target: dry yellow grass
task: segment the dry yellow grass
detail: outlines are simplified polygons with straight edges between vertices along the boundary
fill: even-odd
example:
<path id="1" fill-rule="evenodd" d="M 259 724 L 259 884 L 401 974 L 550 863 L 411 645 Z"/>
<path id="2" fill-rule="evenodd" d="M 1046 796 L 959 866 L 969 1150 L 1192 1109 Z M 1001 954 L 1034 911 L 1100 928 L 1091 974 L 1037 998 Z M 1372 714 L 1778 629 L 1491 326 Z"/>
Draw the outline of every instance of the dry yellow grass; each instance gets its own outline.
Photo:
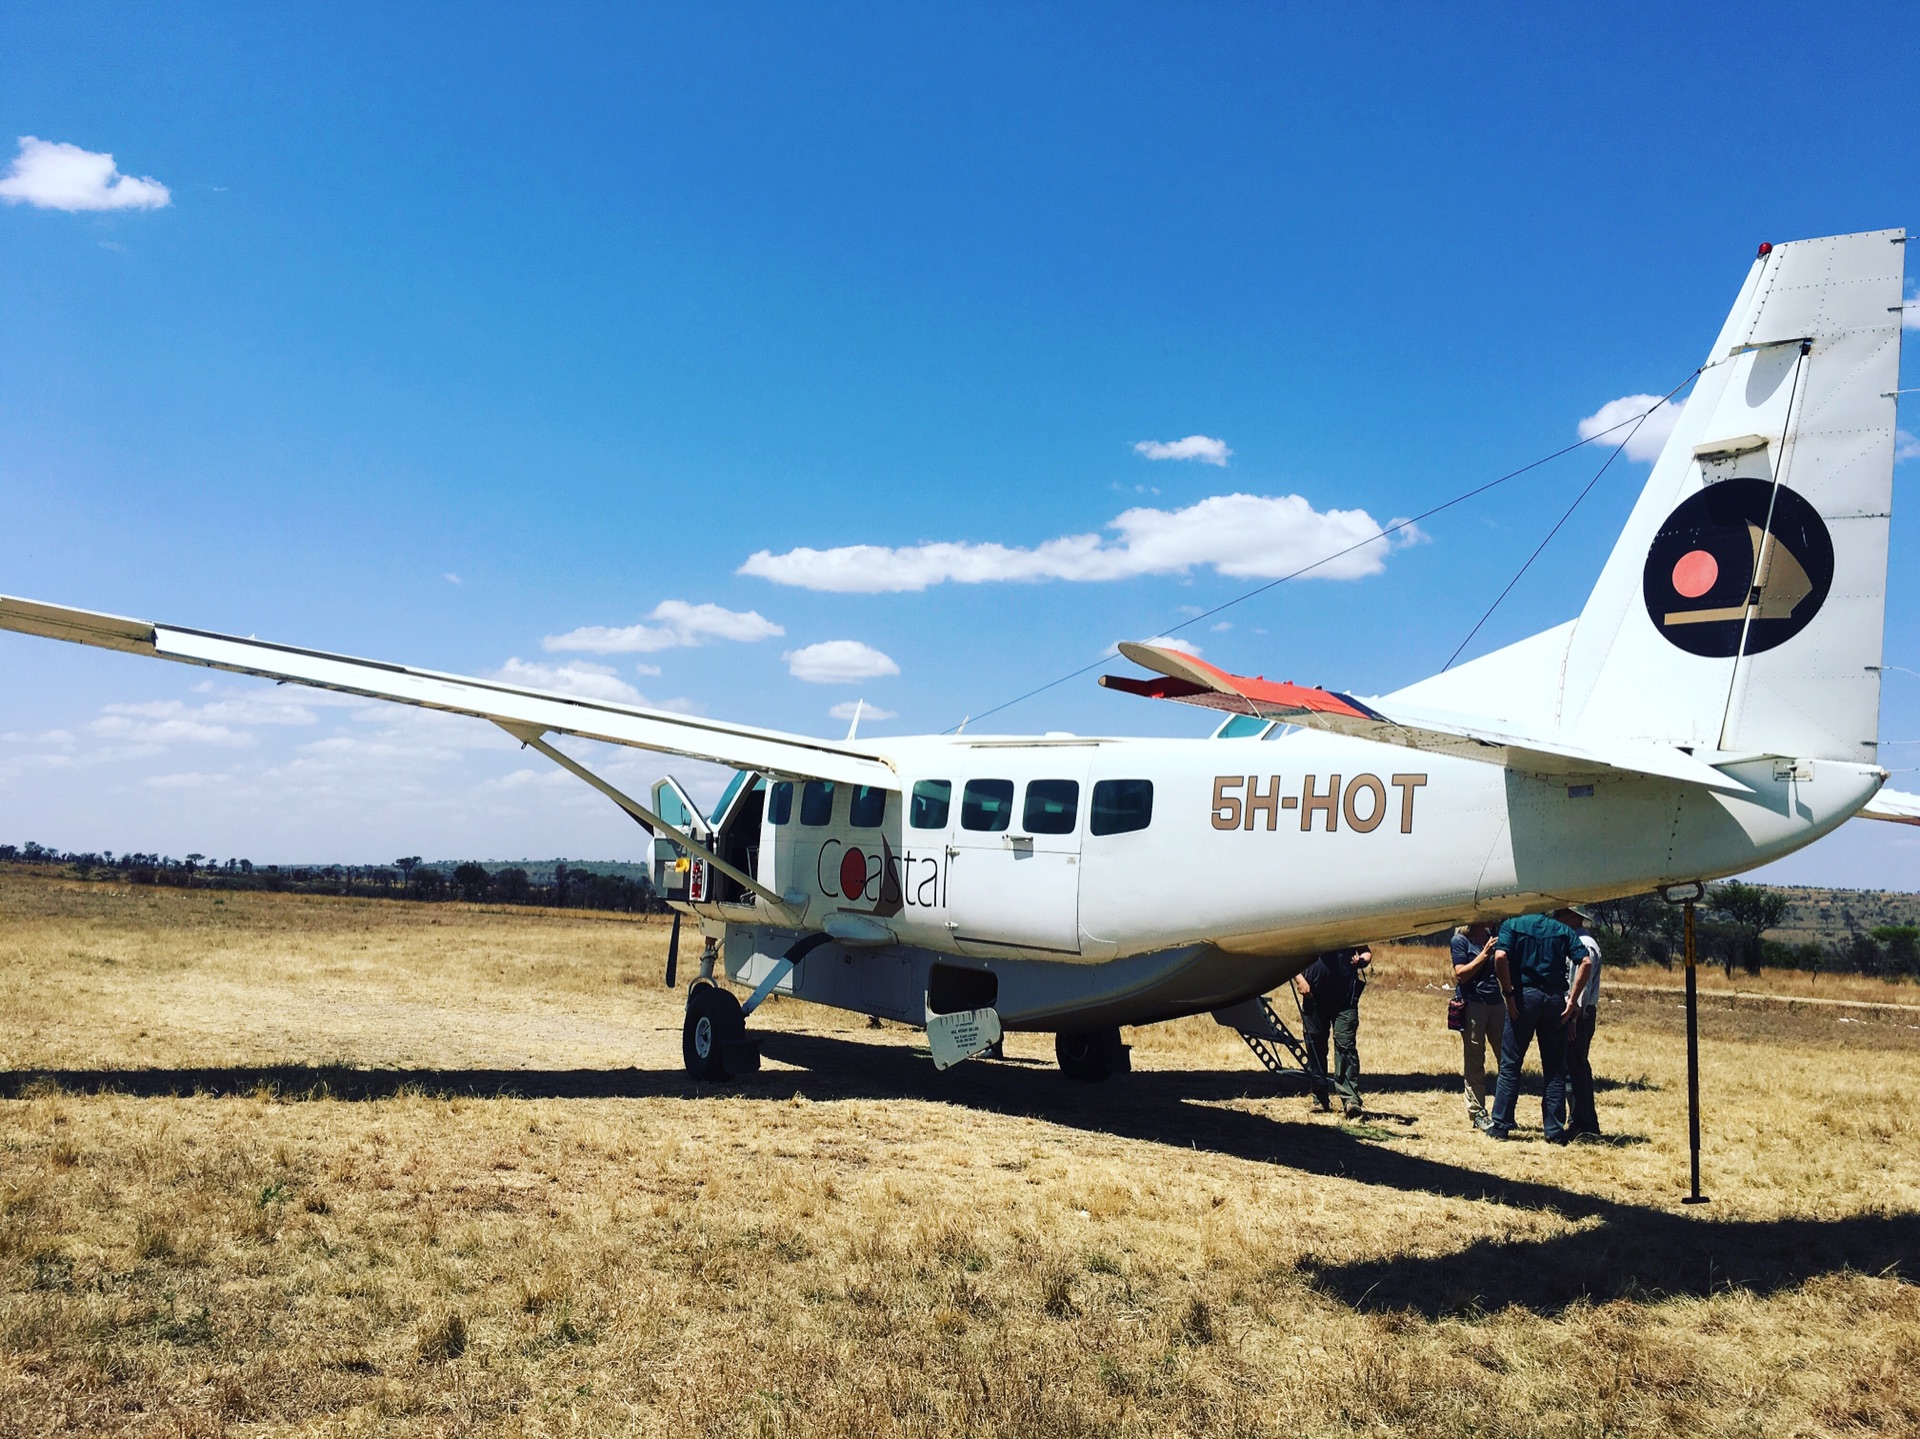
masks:
<path id="1" fill-rule="evenodd" d="M 1595 1046 L 1612 1146 L 1493 1145 L 1466 1127 L 1430 951 L 1388 953 L 1362 1010 L 1368 1097 L 1392 1117 L 1364 1126 L 1316 1116 L 1209 1020 L 1132 1033 L 1137 1073 L 1094 1088 L 1052 1073 L 1048 1039 L 1014 1035 L 1011 1061 L 934 1074 L 913 1032 L 786 1001 L 763 1010 L 768 1069 L 751 1084 L 698 1092 L 679 1075 L 679 996 L 660 989 L 665 927 L 605 917 L 114 888 L 0 876 L 0 1431 L 9 1434 L 1478 1434 L 1847 1434 L 1920 1432 L 1920 1119 L 1920 1014 L 1846 1016 L 1714 1000 L 1703 1023 L 1710 1207 L 1681 1210 L 1686 1154 L 1680 1012 L 1671 996 L 1621 993 Z M 1912 999 L 1876 984 L 1857 997 Z"/>

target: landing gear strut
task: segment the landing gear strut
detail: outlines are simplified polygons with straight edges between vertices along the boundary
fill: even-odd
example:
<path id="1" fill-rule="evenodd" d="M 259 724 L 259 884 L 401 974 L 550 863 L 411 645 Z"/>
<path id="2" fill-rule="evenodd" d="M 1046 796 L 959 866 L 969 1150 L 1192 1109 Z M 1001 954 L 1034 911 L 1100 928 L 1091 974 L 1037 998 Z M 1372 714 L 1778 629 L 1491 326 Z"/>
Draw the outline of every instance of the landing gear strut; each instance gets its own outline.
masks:
<path id="1" fill-rule="evenodd" d="M 1130 1047 L 1122 1042 L 1119 1027 L 1075 1033 L 1061 1033 L 1056 1036 L 1056 1054 L 1062 1073 L 1068 1078 L 1084 1082 L 1100 1082 L 1112 1074 L 1130 1071 Z"/>

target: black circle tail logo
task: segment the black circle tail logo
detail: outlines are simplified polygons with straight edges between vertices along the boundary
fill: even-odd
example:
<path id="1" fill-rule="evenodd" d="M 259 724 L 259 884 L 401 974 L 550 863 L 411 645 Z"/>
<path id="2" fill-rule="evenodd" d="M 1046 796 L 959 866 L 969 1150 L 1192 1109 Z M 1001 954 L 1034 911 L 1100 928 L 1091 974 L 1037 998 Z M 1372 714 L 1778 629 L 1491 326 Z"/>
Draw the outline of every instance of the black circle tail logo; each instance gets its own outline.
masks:
<path id="1" fill-rule="evenodd" d="M 1747 655 L 1770 650 L 1799 634 L 1822 608 L 1831 588 L 1835 564 L 1831 536 L 1814 506 L 1794 491 L 1757 478 L 1737 478 L 1710 485 L 1675 508 L 1652 541 L 1643 576 L 1644 601 L 1653 626 L 1676 647 L 1702 657 L 1731 657 L 1740 651 L 1743 632 Z"/>

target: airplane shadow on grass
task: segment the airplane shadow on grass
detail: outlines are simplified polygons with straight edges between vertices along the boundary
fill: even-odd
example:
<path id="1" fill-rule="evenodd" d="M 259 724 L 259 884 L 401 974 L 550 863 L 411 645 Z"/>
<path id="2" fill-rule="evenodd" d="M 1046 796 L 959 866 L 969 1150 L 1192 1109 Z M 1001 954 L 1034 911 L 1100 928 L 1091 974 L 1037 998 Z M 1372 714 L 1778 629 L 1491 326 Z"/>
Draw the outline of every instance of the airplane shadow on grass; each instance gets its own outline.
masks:
<path id="1" fill-rule="evenodd" d="M 1517 1306 L 1548 1315 L 1576 1302 L 1706 1295 L 1734 1288 L 1764 1294 L 1847 1270 L 1920 1282 L 1920 1213 L 1864 1215 L 1835 1219 L 1734 1220 L 1628 1205 L 1543 1182 L 1508 1178 L 1420 1156 L 1323 1121 L 1282 1119 L 1219 1104 L 1226 1099 L 1300 1092 L 1272 1087 L 1261 1074 L 1236 1071 L 1142 1072 L 1106 1085 L 1081 1085 L 1019 1065 L 971 1064 L 942 1076 L 918 1050 L 851 1039 L 769 1030 L 762 1048 L 768 1058 L 799 1067 L 766 1072 L 727 1091 L 705 1091 L 677 1072 L 644 1070 L 366 1069 L 301 1066 L 0 1072 L 0 1098 L 17 1098 L 43 1085 L 70 1092 L 159 1097 L 200 1094 L 369 1101 L 408 1095 L 543 1098 L 690 1098 L 717 1092 L 837 1099 L 912 1099 L 958 1105 L 1181 1150 L 1197 1148 L 1247 1161 L 1391 1189 L 1558 1213 L 1581 1227 L 1543 1240 L 1480 1239 L 1453 1253 L 1332 1263 L 1305 1256 L 1298 1265 L 1318 1289 L 1358 1310 L 1413 1310 L 1430 1317 Z M 1450 1092 L 1458 1082 L 1453 1075 L 1369 1076 L 1367 1092 Z"/>

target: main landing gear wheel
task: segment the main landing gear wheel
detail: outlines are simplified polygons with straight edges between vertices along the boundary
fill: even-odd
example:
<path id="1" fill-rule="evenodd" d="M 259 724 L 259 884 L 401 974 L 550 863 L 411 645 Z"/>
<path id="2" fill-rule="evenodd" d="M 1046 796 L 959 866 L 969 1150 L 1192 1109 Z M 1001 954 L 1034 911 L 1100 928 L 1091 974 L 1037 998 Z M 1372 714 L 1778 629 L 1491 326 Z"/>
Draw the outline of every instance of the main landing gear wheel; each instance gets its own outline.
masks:
<path id="1" fill-rule="evenodd" d="M 1056 1056 L 1062 1072 L 1068 1078 L 1084 1082 L 1101 1082 L 1114 1073 L 1130 1071 L 1130 1047 L 1123 1043 L 1118 1026 L 1106 1029 L 1075 1033 L 1061 1033 L 1056 1036 Z"/>
<path id="2" fill-rule="evenodd" d="M 731 992 L 707 982 L 695 984 L 689 991 L 683 1034 L 683 1058 L 687 1074 L 696 1079 L 718 1081 L 729 1077 L 728 1051 L 731 1047 L 738 1056 L 745 1038 L 745 1018 L 739 1001 Z"/>

